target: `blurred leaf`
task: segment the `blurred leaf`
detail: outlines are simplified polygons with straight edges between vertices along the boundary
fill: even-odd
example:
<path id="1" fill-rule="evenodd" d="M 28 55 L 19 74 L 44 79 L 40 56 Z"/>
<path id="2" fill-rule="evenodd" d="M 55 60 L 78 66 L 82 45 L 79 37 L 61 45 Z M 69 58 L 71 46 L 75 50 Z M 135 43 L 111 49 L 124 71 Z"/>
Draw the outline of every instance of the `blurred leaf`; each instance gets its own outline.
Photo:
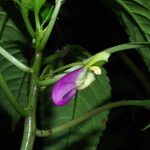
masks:
<path id="1" fill-rule="evenodd" d="M 51 18 L 54 8 L 54 6 L 50 6 L 46 8 L 45 8 L 43 12 L 41 14 L 42 18 L 43 22 L 42 20 L 43 23 L 41 24 L 45 24 L 45 23 L 49 22 L 49 21 Z"/>
<path id="2" fill-rule="evenodd" d="M 126 30 L 129 36 L 130 41 L 133 42 L 145 42 L 150 41 L 150 7 L 147 6 L 150 6 L 150 1 L 144 0 L 134 0 L 130 1 L 126 0 L 118 0 L 119 5 L 120 3 L 121 8 L 118 12 L 118 10 L 115 10 L 119 16 L 123 23 L 126 27 Z M 138 49 L 138 50 L 144 61 L 149 69 L 150 71 L 150 48 L 140 48 L 142 49 Z"/>
<path id="3" fill-rule="evenodd" d="M 78 60 L 83 61 L 83 60 L 89 58 L 87 57 L 91 57 L 91 54 L 84 48 L 79 45 L 66 45 L 67 48 L 70 49 L 71 54 Z"/>
<path id="4" fill-rule="evenodd" d="M 30 10 L 33 10 L 34 5 L 33 0 L 21 0 L 21 4 L 25 7 Z M 18 1 L 19 3 L 19 0 L 16 0 L 16 3 Z"/>
<path id="5" fill-rule="evenodd" d="M 98 76 L 97 77 L 96 81 L 87 88 L 83 90 L 79 91 L 77 98 L 73 99 L 70 103 L 62 107 L 58 107 L 51 105 L 46 109 L 44 116 L 45 116 L 43 126 L 43 128 L 50 128 L 58 126 L 67 122 L 71 120 L 75 117 L 75 118 L 82 115 L 87 112 L 105 103 L 109 99 L 111 94 L 110 91 L 109 79 L 106 75 L 106 72 L 103 68 L 102 73 L 102 75 Z M 76 149 L 80 148 L 88 150 L 96 150 L 97 145 L 99 142 L 100 136 L 102 136 L 103 132 L 105 129 L 109 111 L 105 111 L 105 112 L 99 114 L 99 115 L 95 116 L 88 120 L 76 126 L 71 129 L 58 134 L 52 136 L 48 138 L 44 139 L 43 150 L 47 150 L 51 149 L 58 150 L 65 150 Z"/>
<path id="6" fill-rule="evenodd" d="M 46 0 L 35 0 L 35 1 L 34 5 L 37 15 L 43 5 L 45 4 Z"/>
<path id="7" fill-rule="evenodd" d="M 147 0 L 136 0 L 134 1 L 142 5 L 146 8 L 150 10 L 150 2 Z"/>
<path id="8" fill-rule="evenodd" d="M 19 59 L 21 62 L 26 63 L 26 61 L 23 57 L 20 50 L 17 48 L 21 48 L 16 44 L 17 42 L 15 41 L 21 42 L 25 42 L 25 40 L 23 36 L 13 22 L 4 11 L 0 7 L 0 45 L 3 47 L 11 54 L 15 57 Z M 25 104 L 27 97 L 27 82 L 25 77 L 25 73 L 23 72 L 17 68 L 3 57 L 3 56 L 0 55 L 0 71 L 4 77 L 10 89 L 14 95 L 19 101 L 21 104 Z M 3 109 L 11 116 L 13 124 L 14 123 L 18 122 L 19 116 L 16 112 L 12 107 L 5 96 L 4 96 L 2 92 L 0 90 L 0 104 Z"/>
<path id="9" fill-rule="evenodd" d="M 34 10 L 35 7 L 36 13 L 38 13 L 40 11 L 41 7 L 45 4 L 46 0 L 35 0 L 35 2 L 32 0 L 21 0 L 21 4 L 26 8 L 30 10 Z M 20 4 L 20 1 L 18 0 L 13 0 L 15 1 Z"/>

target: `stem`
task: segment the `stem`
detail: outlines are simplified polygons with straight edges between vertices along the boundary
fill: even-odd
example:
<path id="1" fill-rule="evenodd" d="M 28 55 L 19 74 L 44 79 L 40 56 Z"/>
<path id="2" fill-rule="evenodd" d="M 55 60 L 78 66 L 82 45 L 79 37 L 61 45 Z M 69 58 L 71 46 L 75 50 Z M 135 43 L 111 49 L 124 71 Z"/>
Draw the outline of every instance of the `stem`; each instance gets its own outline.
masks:
<path id="1" fill-rule="evenodd" d="M 38 137 L 46 137 L 51 135 L 54 134 L 61 132 L 78 124 L 102 112 L 110 109 L 122 106 L 150 106 L 150 100 L 130 100 L 126 101 L 121 101 L 108 104 L 104 105 L 93 110 L 84 114 L 85 115 L 80 116 L 76 118 L 71 121 L 59 126 L 52 129 L 46 130 L 37 130 L 36 133 Z"/>
<path id="2" fill-rule="evenodd" d="M 40 24 L 39 15 L 38 17 L 39 9 L 38 11 L 39 7 L 38 5 L 39 1 L 38 3 L 39 0 L 33 0 L 34 2 L 34 11 L 35 19 L 36 29 L 39 30 L 40 30 Z"/>
<path id="3" fill-rule="evenodd" d="M 62 77 L 65 73 L 61 73 L 63 74 L 59 74 L 52 77 L 50 76 L 51 77 L 47 76 L 44 76 L 44 78 L 47 78 L 41 81 L 39 81 L 38 85 L 41 86 L 46 86 L 50 85 L 54 83 Z M 53 74 L 59 72 L 63 70 L 74 66 L 81 65 L 83 66 L 83 63 L 81 62 L 74 62 L 76 63 L 72 63 L 65 66 L 59 68 L 55 70 L 54 70 Z M 41 78 L 43 78 L 42 76 Z"/>
<path id="4" fill-rule="evenodd" d="M 150 46 L 150 42 L 134 42 L 132 43 L 128 43 L 119 45 L 109 48 L 106 49 L 89 58 L 83 63 L 84 62 L 77 62 L 69 64 L 65 66 L 59 68 L 53 71 L 53 75 L 54 74 L 68 68 L 73 67 L 71 66 L 81 65 L 83 66 L 85 64 L 87 67 L 92 65 L 96 63 L 98 61 L 103 60 L 107 60 L 110 54 L 121 51 L 135 48 L 148 47 Z M 52 84 L 59 79 L 60 76 L 57 76 L 49 79 L 48 76 L 45 76 L 41 78 L 47 78 L 47 79 L 40 81 L 39 84 L 41 86 L 46 86 Z M 142 80 L 143 84 L 145 84 L 145 88 L 148 90 L 146 91 L 150 90 L 148 84 L 147 85 L 144 83 L 148 82 L 144 79 Z M 144 77 L 140 77 L 142 76 L 138 74 L 137 76 L 141 76 L 139 77 L 142 78 Z"/>
<path id="5" fill-rule="evenodd" d="M 72 115 L 71 119 L 72 121 L 75 117 L 76 110 L 77 102 L 78 93 L 75 97 L 73 107 Z M 69 128 L 69 130 L 67 134 L 66 142 L 65 147 L 67 149 L 69 145 L 68 146 L 69 142 L 69 138 L 72 130 L 72 128 Z"/>
<path id="6" fill-rule="evenodd" d="M 53 27 L 55 23 L 60 9 L 62 4 L 63 0 L 56 0 L 56 4 L 54 10 L 50 21 L 44 32 L 46 33 L 42 35 L 44 36 L 43 37 L 38 47 L 38 51 L 39 50 L 43 49 L 52 31 Z"/>
<path id="7" fill-rule="evenodd" d="M 61 50 L 61 51 L 49 56 L 44 59 L 42 63 L 45 64 L 51 63 L 53 61 L 59 58 L 63 57 L 69 52 L 68 49 L 63 49 L 65 50 Z"/>
<path id="8" fill-rule="evenodd" d="M 46 31 L 44 37 L 42 37 L 42 42 L 40 41 L 41 37 L 39 26 L 40 24 L 38 16 L 38 14 L 37 10 L 34 10 L 35 14 L 36 26 L 37 31 L 36 44 L 35 42 L 36 46 L 35 52 L 36 50 L 35 59 L 33 65 L 33 72 L 31 76 L 31 87 L 29 97 L 29 101 L 28 108 L 31 109 L 31 114 L 29 117 L 25 118 L 24 131 L 22 143 L 21 148 L 21 150 L 32 150 L 33 148 L 34 143 L 36 135 L 36 108 L 39 90 L 38 84 L 40 68 L 41 68 L 42 54 L 43 49 L 48 39 L 53 26 L 56 20 L 54 17 L 57 17 L 58 12 L 60 8 L 62 0 L 58 0 L 56 4 L 56 7 L 54 11 L 52 16 L 53 16 L 51 21 L 50 22 Z M 34 0 L 35 5 L 37 4 L 36 1 L 37 0 Z M 38 48 L 37 45 L 40 45 Z M 36 8 L 33 9 L 37 9 L 37 6 Z"/>
<path id="9" fill-rule="evenodd" d="M 74 66 L 77 66 L 80 65 L 83 66 L 84 65 L 83 62 L 75 62 L 75 63 L 67 64 L 67 65 L 63 66 L 53 71 L 53 74 L 57 73 L 63 70 Z M 56 79 L 57 80 L 58 77 L 59 77 L 59 75 L 56 77 L 51 78 L 51 75 L 48 74 L 49 75 L 41 76 L 41 79 L 45 79 L 45 80 L 40 81 L 41 84 L 43 84 L 43 87 L 46 82 L 51 82 L 52 81 L 53 84 L 53 79 L 55 80 Z M 41 82 L 43 82 L 43 83 L 41 83 Z M 46 78 L 46 79 L 45 78 Z M 45 82 L 45 83 L 44 82 Z M 43 83 L 44 83 L 44 84 Z"/>
<path id="10" fill-rule="evenodd" d="M 83 66 L 84 65 L 83 62 L 76 62 L 74 63 L 68 64 L 57 69 L 53 71 L 53 75 L 54 74 L 61 71 L 74 66 L 81 66 L 79 65 Z"/>
<path id="11" fill-rule="evenodd" d="M 51 6 L 51 7 L 47 16 L 42 23 L 41 27 L 42 26 L 43 27 L 44 26 L 47 21 L 48 23 L 48 21 L 51 16 L 53 12 L 54 6 Z"/>
<path id="12" fill-rule="evenodd" d="M 50 74 L 50 70 L 49 70 L 51 66 L 52 68 L 52 65 L 48 64 L 50 65 L 45 66 L 45 67 L 42 71 L 40 75 L 40 79 L 42 79 L 42 78 L 48 71 Z M 51 69 L 51 71 L 52 71 L 52 70 Z"/>
<path id="13" fill-rule="evenodd" d="M 21 70 L 26 72 L 31 73 L 32 71 L 32 69 L 25 65 L 17 59 L 14 57 L 3 48 L 0 46 L 0 54 L 3 56 L 9 61 Z"/>
<path id="14" fill-rule="evenodd" d="M 28 108 L 31 109 L 32 109 L 31 114 L 30 116 L 25 119 L 23 139 L 21 147 L 21 150 L 32 150 L 34 143 L 36 135 L 36 108 L 38 95 L 39 91 L 38 91 L 39 89 L 37 83 L 37 81 L 39 77 L 39 73 L 41 65 L 42 54 L 38 52 L 37 51 L 35 58 L 33 66 L 33 72 L 31 82 L 31 88 L 29 98 L 29 103 Z"/>
<path id="15" fill-rule="evenodd" d="M 0 87 L 4 93 L 10 103 L 17 112 L 19 115 L 20 113 L 20 115 L 25 117 L 29 115 L 29 111 L 26 110 L 28 109 L 24 109 L 23 106 L 21 106 L 12 93 L 9 89 L 8 86 L 1 73 L 0 74 Z"/>
<path id="16" fill-rule="evenodd" d="M 63 74 L 61 75 L 57 75 L 51 78 L 46 79 L 39 82 L 38 85 L 41 86 L 46 86 L 50 85 L 54 83 L 58 80 L 63 76 Z"/>
<path id="17" fill-rule="evenodd" d="M 34 38 L 35 34 L 35 33 L 33 29 L 28 16 L 29 14 L 29 10 L 21 5 L 22 7 L 21 8 L 21 12 L 23 19 L 28 31 L 32 38 Z"/>
<path id="18" fill-rule="evenodd" d="M 150 128 L 150 122 L 149 124 L 145 126 L 142 130 L 143 131 L 148 130 L 146 129 Z"/>
<path id="19" fill-rule="evenodd" d="M 84 62 L 87 67 L 89 67 L 96 63 L 100 61 L 104 61 L 107 62 L 109 57 L 110 57 L 111 54 L 116 52 L 132 49 L 139 48 L 150 47 L 150 42 L 131 42 L 133 43 L 128 43 L 122 44 L 109 48 L 106 49 L 98 53 L 86 60 L 84 61 L 86 62 Z"/>
<path id="20" fill-rule="evenodd" d="M 150 42 L 132 42 L 130 43 L 122 44 L 109 48 L 104 51 L 106 51 L 111 54 L 116 52 L 126 50 L 139 48 L 150 47 Z"/>

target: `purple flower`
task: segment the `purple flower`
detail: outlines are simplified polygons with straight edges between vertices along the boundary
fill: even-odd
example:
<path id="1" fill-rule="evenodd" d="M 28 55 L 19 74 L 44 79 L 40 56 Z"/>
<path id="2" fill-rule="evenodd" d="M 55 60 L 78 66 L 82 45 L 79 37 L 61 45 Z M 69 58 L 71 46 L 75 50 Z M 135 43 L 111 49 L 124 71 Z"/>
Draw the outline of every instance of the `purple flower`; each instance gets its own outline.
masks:
<path id="1" fill-rule="evenodd" d="M 95 79 L 94 73 L 95 74 L 100 74 L 101 72 L 100 68 L 96 67 L 95 68 L 94 66 L 89 69 L 85 68 L 87 67 L 82 67 L 73 71 L 68 73 L 58 80 L 55 85 L 54 85 L 52 89 L 52 93 L 51 97 L 55 105 L 60 106 L 62 106 L 68 103 L 76 94 L 77 90 L 81 90 L 84 89 L 92 83 Z"/>
<path id="2" fill-rule="evenodd" d="M 76 94 L 77 90 L 76 82 L 80 75 L 84 70 L 84 68 L 80 68 L 76 70 L 69 73 L 65 75 L 57 81 L 55 85 L 53 86 L 52 93 L 51 97 L 55 105 L 60 106 L 62 106 L 69 102 Z"/>

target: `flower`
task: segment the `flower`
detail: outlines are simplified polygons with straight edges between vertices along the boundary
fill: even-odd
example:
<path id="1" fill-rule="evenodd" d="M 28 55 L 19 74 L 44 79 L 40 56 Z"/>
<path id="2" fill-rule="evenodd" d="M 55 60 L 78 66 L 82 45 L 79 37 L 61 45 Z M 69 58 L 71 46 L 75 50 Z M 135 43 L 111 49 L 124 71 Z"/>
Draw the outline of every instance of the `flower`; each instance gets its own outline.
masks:
<path id="1" fill-rule="evenodd" d="M 77 90 L 81 90 L 85 88 L 91 84 L 95 79 L 94 73 L 92 71 L 94 70 L 89 70 L 89 69 L 85 67 L 81 67 L 81 68 L 75 70 L 68 73 L 59 79 L 55 84 L 52 89 L 52 92 L 51 97 L 54 104 L 58 106 L 62 106 L 66 104 L 76 95 L 77 91 Z"/>

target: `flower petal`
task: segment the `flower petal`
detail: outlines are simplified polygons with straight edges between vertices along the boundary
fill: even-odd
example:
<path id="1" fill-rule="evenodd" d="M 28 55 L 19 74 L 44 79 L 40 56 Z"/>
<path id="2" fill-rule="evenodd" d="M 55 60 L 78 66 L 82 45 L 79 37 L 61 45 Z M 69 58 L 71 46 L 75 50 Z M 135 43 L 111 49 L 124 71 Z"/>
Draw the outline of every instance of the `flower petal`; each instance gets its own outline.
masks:
<path id="1" fill-rule="evenodd" d="M 78 78 L 80 74 L 81 72 L 82 74 L 83 68 L 80 68 L 76 70 L 69 73 L 65 75 L 57 81 L 52 90 L 52 96 L 51 96 L 53 101 L 55 105 L 60 106 L 62 106 L 69 102 L 75 95 L 77 90 L 76 89 L 76 81 Z"/>

